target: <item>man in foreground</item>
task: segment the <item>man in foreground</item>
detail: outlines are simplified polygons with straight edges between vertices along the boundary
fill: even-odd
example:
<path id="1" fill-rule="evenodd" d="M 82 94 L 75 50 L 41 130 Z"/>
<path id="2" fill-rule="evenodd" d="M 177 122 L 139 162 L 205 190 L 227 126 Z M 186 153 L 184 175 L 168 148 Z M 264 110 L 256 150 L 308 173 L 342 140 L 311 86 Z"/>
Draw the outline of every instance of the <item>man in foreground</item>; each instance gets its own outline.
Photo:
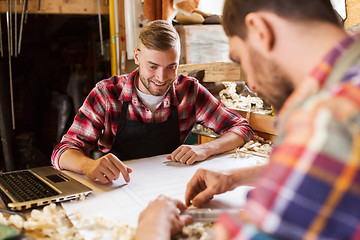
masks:
<path id="1" fill-rule="evenodd" d="M 348 35 L 338 23 L 336 15 L 329 0 L 226 0 L 223 15 L 223 23 L 225 31 L 229 38 L 231 59 L 242 65 L 248 75 L 248 84 L 250 88 L 279 111 L 277 125 L 278 136 L 268 165 L 262 171 L 256 168 L 239 169 L 227 174 L 199 170 L 189 182 L 186 190 L 185 203 L 200 206 L 215 195 L 254 181 L 256 187 L 249 195 L 248 200 L 239 218 L 235 219 L 225 214 L 220 217 L 215 227 L 215 239 L 360 239 L 360 73 L 360 41 L 358 35 Z M 163 202 L 163 211 L 157 211 L 157 219 L 173 214 L 178 221 L 172 227 L 141 224 L 146 219 L 145 213 L 150 214 L 154 203 L 150 204 L 139 220 L 138 237 L 159 228 L 168 233 L 175 230 L 177 225 L 186 224 L 189 220 L 175 211 L 169 212 L 165 209 L 173 209 L 175 204 L 161 199 L 154 202 Z"/>

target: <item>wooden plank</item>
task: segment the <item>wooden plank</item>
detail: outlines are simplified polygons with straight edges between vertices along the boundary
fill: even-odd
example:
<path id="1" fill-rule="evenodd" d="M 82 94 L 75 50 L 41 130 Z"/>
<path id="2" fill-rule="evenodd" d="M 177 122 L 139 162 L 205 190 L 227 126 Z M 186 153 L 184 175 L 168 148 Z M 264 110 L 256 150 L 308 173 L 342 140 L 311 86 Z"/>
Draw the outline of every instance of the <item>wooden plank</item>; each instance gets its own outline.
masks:
<path id="1" fill-rule="evenodd" d="M 255 131 L 257 131 L 273 135 L 276 135 L 276 131 L 274 125 L 275 125 L 276 117 L 264 114 L 257 113 L 251 112 L 250 115 L 249 120 L 248 118 L 249 123 Z M 237 112 L 244 117 L 246 117 L 247 113 L 247 111 L 238 109 L 231 109 Z"/>
<path id="2" fill-rule="evenodd" d="M 276 136 L 272 134 L 265 133 L 263 132 L 255 131 L 255 135 L 256 135 L 265 139 L 265 140 L 269 140 L 273 142 L 275 141 Z M 198 144 L 200 144 L 204 143 L 209 142 L 216 139 L 215 137 L 210 137 L 199 135 L 198 136 Z"/>
<path id="3" fill-rule="evenodd" d="M 216 138 L 209 137 L 198 135 L 198 144 L 201 144 L 215 140 Z"/>
<path id="4" fill-rule="evenodd" d="M 346 0 L 346 9 L 347 17 L 345 21 L 344 25 L 346 29 L 351 27 L 355 25 L 360 23 L 360 0 Z"/>
<path id="5" fill-rule="evenodd" d="M 215 63 L 211 63 L 193 64 L 188 64 L 180 65 L 178 69 L 178 74 L 182 74 L 187 76 L 190 72 L 194 71 L 205 70 L 205 74 L 203 82 L 219 82 L 223 81 L 230 82 L 242 82 L 247 80 L 247 76 L 240 66 L 234 63 L 220 62 Z"/>
<path id="6" fill-rule="evenodd" d="M 40 9 L 39 8 L 39 0 L 28 0 L 28 13 L 31 14 L 87 14 L 91 15 L 94 14 L 98 14 L 98 9 L 97 0 L 41 0 Z M 101 14 L 107 14 L 109 13 L 107 4 L 106 6 L 103 0 L 100 0 L 100 6 Z M 5 1 L 0 1 L 0 10 L 2 13 L 6 12 L 7 6 Z M 25 1 L 23 0 L 20 5 L 20 1 L 15 1 L 18 3 L 17 8 L 17 12 L 21 13 L 22 9 L 22 3 Z M 14 10 L 14 4 L 12 9 Z M 11 1 L 14 3 L 15 0 Z"/>

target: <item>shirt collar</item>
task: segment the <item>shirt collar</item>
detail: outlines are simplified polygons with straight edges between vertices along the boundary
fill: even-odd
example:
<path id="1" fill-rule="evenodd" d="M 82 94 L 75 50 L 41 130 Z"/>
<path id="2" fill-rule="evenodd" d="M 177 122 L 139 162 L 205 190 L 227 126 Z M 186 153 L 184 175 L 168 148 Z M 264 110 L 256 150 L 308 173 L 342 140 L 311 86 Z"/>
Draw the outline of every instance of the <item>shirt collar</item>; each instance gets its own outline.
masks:
<path id="1" fill-rule="evenodd" d="M 135 69 L 132 73 L 128 74 L 125 78 L 124 85 L 123 85 L 121 93 L 118 100 L 126 102 L 131 101 L 133 94 L 134 85 L 135 77 L 136 77 L 138 73 L 138 69 Z"/>
<path id="2" fill-rule="evenodd" d="M 323 59 L 313 70 L 309 76 L 318 81 L 320 88 L 323 87 L 331 72 L 333 68 L 339 59 L 354 42 L 359 38 L 359 34 L 353 34 L 347 36 L 332 49 Z"/>
<path id="3" fill-rule="evenodd" d="M 122 91 L 119 97 L 120 102 L 121 101 L 134 101 L 133 103 L 137 105 L 139 102 L 139 100 L 136 94 L 135 85 L 135 79 L 139 72 L 139 70 L 137 67 L 132 73 L 128 74 L 126 78 L 123 86 Z M 181 77 L 183 76 L 179 75 L 178 74 L 176 79 L 173 83 L 166 95 L 163 101 L 164 103 L 164 107 L 168 107 L 171 105 L 170 104 L 174 106 L 178 106 L 179 104 L 178 100 L 176 96 L 175 86 L 178 84 L 180 76 Z"/>

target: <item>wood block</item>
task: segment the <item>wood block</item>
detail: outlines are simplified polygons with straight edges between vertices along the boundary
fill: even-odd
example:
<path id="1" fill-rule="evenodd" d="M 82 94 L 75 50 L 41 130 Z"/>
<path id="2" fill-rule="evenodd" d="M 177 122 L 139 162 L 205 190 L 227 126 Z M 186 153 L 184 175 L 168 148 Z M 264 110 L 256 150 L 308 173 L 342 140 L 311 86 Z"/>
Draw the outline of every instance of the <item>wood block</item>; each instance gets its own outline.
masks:
<path id="1" fill-rule="evenodd" d="M 201 144 L 215 140 L 217 138 L 208 137 L 200 135 L 198 135 L 198 144 Z"/>
<path id="2" fill-rule="evenodd" d="M 276 117 L 264 114 L 253 112 L 251 112 L 248 120 L 253 129 L 256 131 L 273 135 L 276 135 L 275 127 L 274 127 L 276 119 Z M 246 117 L 248 111 L 236 109 L 231 109 L 239 113 L 241 116 Z"/>
<path id="3" fill-rule="evenodd" d="M 204 77 L 203 82 L 221 82 L 225 81 L 230 82 L 242 82 L 247 80 L 247 76 L 240 66 L 234 63 L 222 62 L 217 62 L 213 63 L 191 64 L 180 65 L 178 69 L 178 74 L 182 74 L 187 76 L 190 72 L 202 70 L 205 70 L 205 74 Z"/>

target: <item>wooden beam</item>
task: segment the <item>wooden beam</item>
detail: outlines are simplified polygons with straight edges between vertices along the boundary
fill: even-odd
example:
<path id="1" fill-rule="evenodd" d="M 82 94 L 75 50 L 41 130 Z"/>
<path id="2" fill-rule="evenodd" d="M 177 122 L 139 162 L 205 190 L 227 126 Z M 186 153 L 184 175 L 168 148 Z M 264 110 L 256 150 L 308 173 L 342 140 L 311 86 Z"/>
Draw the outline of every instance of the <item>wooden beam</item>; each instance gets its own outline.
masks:
<path id="1" fill-rule="evenodd" d="M 38 0 L 28 0 L 28 13 L 31 14 L 87 14 L 91 15 L 94 14 L 98 14 L 97 0 Z M 102 14 L 109 14 L 108 6 L 104 4 L 104 0 L 101 0 L 100 9 Z M 6 1 L 0 1 L 0 12 L 6 12 L 7 6 Z M 12 3 L 17 2 L 17 12 L 21 13 L 23 0 L 21 2 L 17 0 L 17 1 L 13 0 Z M 12 11 L 14 11 L 14 4 L 12 7 Z M 40 10 L 39 7 L 39 1 L 40 3 Z"/>
<path id="2" fill-rule="evenodd" d="M 204 77 L 203 82 L 219 82 L 223 81 L 232 82 L 242 82 L 248 80 L 245 73 L 240 66 L 234 63 L 220 62 L 216 63 L 191 64 L 180 65 L 178 69 L 178 74 L 182 74 L 187 76 L 190 72 L 194 71 L 205 70 L 205 74 Z"/>
<path id="3" fill-rule="evenodd" d="M 118 0 L 119 12 L 119 18 L 118 16 L 119 24 L 119 32 L 120 50 L 119 48 L 120 54 L 120 74 L 125 74 L 126 72 L 126 62 L 127 58 L 126 47 L 126 42 L 125 15 L 125 5 L 124 0 Z"/>

